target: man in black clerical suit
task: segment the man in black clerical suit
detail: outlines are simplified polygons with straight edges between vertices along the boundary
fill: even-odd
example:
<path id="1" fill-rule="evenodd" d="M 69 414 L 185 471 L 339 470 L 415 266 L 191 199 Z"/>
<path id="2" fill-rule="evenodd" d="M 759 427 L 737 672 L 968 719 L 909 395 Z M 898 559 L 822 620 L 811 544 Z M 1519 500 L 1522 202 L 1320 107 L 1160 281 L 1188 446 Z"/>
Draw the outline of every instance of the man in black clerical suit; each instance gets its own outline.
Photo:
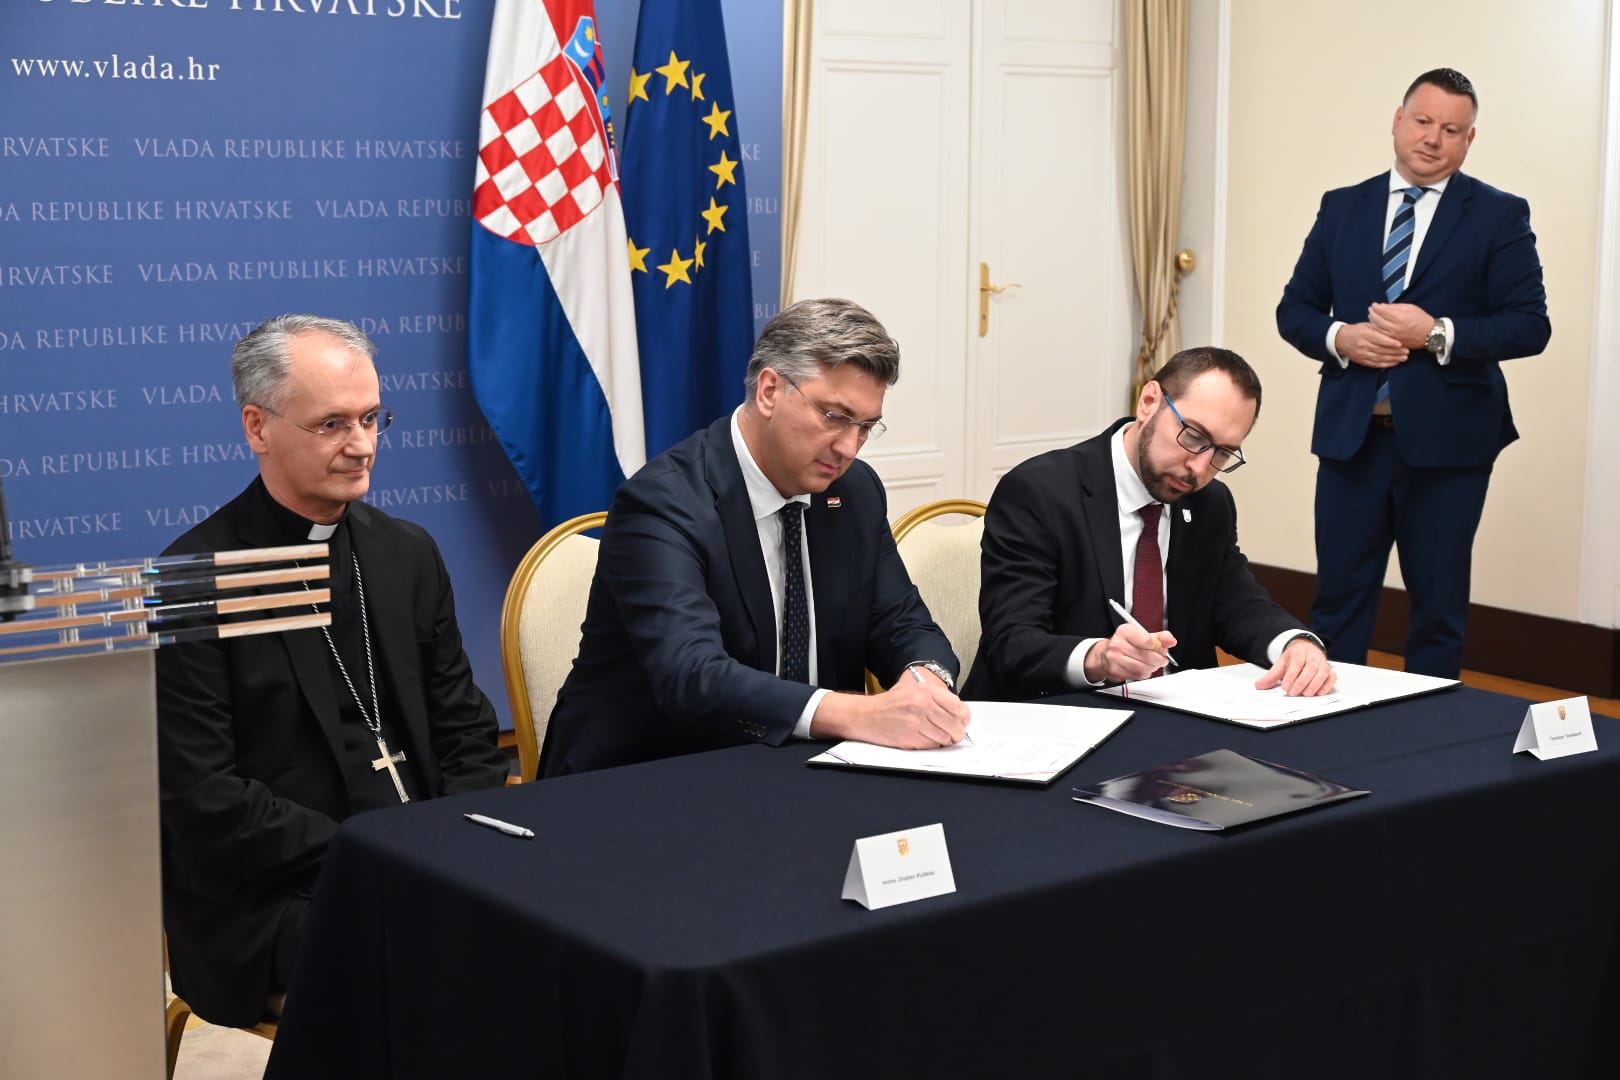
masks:
<path id="1" fill-rule="evenodd" d="M 963 695 L 972 698 L 1023 699 L 1150 677 L 1166 669 L 1171 655 L 1182 668 L 1215 667 L 1217 646 L 1270 670 L 1256 684 L 1303 696 L 1326 693 L 1336 680 L 1319 642 L 1270 598 L 1254 579 L 1237 544 L 1235 503 L 1229 490 L 1214 478 L 1243 464 L 1241 446 L 1258 416 L 1262 390 L 1256 373 L 1238 354 L 1216 347 L 1179 352 L 1142 389 L 1134 418 L 1122 419 L 1091 440 L 1032 458 L 1011 470 L 997 485 L 985 517 L 981 561 L 981 645 Z M 1110 599 L 1131 611 L 1139 627 L 1117 615 Z"/>
<path id="2" fill-rule="evenodd" d="M 542 775 L 553 776 L 744 743 L 782 744 L 790 738 L 848 738 L 913 748 L 952 744 L 963 738 L 969 712 L 952 691 L 958 660 L 909 579 L 888 527 L 884 488 L 871 468 L 855 458 L 867 440 L 881 433 L 883 396 L 899 375 L 899 348 L 872 314 L 848 300 L 812 300 L 790 306 L 767 325 L 750 358 L 744 404 L 649 463 L 621 487 L 604 530 L 578 657 L 559 694 L 542 749 Z M 867 667 L 893 689 L 870 697 L 861 692 Z"/>
<path id="3" fill-rule="evenodd" d="M 175 990 L 205 1019 L 220 1025 L 249 1025 L 280 1009 L 322 856 L 340 821 L 357 811 L 504 784 L 507 773 L 492 706 L 473 681 L 455 616 L 450 580 L 435 543 L 423 529 L 365 505 L 378 434 L 392 418 L 380 402 L 373 343 L 356 326 L 335 320 L 293 314 L 266 321 L 236 344 L 232 372 L 247 441 L 259 460 L 259 475 L 244 492 L 175 542 L 168 555 L 328 541 L 330 556 L 333 626 L 324 629 L 173 646 L 158 651 L 157 670 L 165 918 Z"/>

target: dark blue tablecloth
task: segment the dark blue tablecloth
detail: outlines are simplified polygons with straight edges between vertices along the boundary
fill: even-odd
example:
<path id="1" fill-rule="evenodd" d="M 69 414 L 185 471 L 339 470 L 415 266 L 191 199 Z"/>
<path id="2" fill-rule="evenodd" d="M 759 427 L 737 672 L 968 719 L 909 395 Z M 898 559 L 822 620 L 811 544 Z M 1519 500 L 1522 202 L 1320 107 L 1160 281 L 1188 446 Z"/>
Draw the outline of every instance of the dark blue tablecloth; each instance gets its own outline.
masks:
<path id="1" fill-rule="evenodd" d="M 1620 727 L 1598 717 L 1599 751 L 1551 763 L 1509 753 L 1527 702 L 1463 689 L 1267 733 L 1142 707 L 1115 737 L 1046 789 L 809 767 L 810 745 L 738 748 L 364 814 L 345 824 L 329 854 L 268 1078 L 472 1077 L 1084 1077 L 1091 1078 L 1616 1076 L 1588 1063 L 1614 1024 L 1613 946 L 1620 907 Z M 1372 790 L 1370 796 L 1223 835 L 1180 831 L 1071 801 L 1071 787 L 1225 747 Z M 956 894 L 872 912 L 838 898 L 854 839 L 942 821 L 958 888 Z M 470 810 L 533 827 L 536 839 L 518 840 L 461 819 Z"/>

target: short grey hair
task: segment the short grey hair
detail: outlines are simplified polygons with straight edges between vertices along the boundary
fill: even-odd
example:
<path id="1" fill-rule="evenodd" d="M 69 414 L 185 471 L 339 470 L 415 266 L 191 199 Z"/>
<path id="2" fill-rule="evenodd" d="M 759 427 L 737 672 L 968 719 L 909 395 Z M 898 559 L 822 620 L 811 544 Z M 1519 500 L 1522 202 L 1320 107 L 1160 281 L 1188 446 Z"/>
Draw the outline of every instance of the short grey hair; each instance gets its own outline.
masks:
<path id="1" fill-rule="evenodd" d="M 290 353 L 292 339 L 305 333 L 323 333 L 336 339 L 352 351 L 361 354 L 374 363 L 377 351 L 374 342 L 354 324 L 338 319 L 306 314 L 286 314 L 267 319 L 238 341 L 232 353 L 232 372 L 234 392 L 239 406 L 257 405 L 275 412 L 281 407 L 289 393 Z"/>
<path id="2" fill-rule="evenodd" d="M 754 400 L 760 371 L 768 367 L 796 382 L 816 378 L 848 362 L 889 387 L 899 381 L 899 345 L 868 310 L 847 299 L 827 298 L 800 301 L 779 312 L 766 326 L 754 348 L 745 377 L 746 401 Z"/>

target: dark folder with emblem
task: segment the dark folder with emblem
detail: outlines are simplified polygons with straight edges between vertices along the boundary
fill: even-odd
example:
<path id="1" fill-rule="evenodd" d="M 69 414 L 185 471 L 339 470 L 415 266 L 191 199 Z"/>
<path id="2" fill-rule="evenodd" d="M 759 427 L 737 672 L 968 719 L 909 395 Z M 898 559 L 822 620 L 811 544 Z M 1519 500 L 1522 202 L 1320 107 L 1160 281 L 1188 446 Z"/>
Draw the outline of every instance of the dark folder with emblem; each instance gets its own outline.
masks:
<path id="1" fill-rule="evenodd" d="M 1183 828 L 1209 831 L 1222 830 L 1369 794 L 1368 790 L 1352 788 L 1301 770 L 1245 756 L 1231 750 L 1218 750 L 1189 759 L 1116 777 L 1087 788 L 1076 788 L 1074 798 L 1123 813 Z"/>

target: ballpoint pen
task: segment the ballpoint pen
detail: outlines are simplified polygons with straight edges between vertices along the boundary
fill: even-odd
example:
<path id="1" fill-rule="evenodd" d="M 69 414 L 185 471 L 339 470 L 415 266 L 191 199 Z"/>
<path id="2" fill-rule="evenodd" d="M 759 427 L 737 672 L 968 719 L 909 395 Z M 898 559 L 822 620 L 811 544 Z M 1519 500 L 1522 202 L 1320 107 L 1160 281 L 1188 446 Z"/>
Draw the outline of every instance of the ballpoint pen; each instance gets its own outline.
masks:
<path id="1" fill-rule="evenodd" d="M 1146 633 L 1146 628 L 1125 608 L 1117 601 L 1111 598 L 1107 601 L 1115 612 L 1128 624 Z M 1169 666 L 1179 667 L 1178 663 L 1166 648 L 1165 653 Z M 1156 634 L 1152 635 L 1156 638 Z"/>
<path id="2" fill-rule="evenodd" d="M 465 813 L 464 818 L 477 824 L 492 828 L 506 835 L 525 838 L 532 838 L 536 835 L 532 830 L 497 819 L 476 813 Z"/>
<path id="3" fill-rule="evenodd" d="M 912 666 L 907 668 L 914 678 L 920 684 L 926 685 L 926 681 L 916 667 Z M 965 730 L 961 742 L 971 747 L 975 745 L 970 735 Z"/>

